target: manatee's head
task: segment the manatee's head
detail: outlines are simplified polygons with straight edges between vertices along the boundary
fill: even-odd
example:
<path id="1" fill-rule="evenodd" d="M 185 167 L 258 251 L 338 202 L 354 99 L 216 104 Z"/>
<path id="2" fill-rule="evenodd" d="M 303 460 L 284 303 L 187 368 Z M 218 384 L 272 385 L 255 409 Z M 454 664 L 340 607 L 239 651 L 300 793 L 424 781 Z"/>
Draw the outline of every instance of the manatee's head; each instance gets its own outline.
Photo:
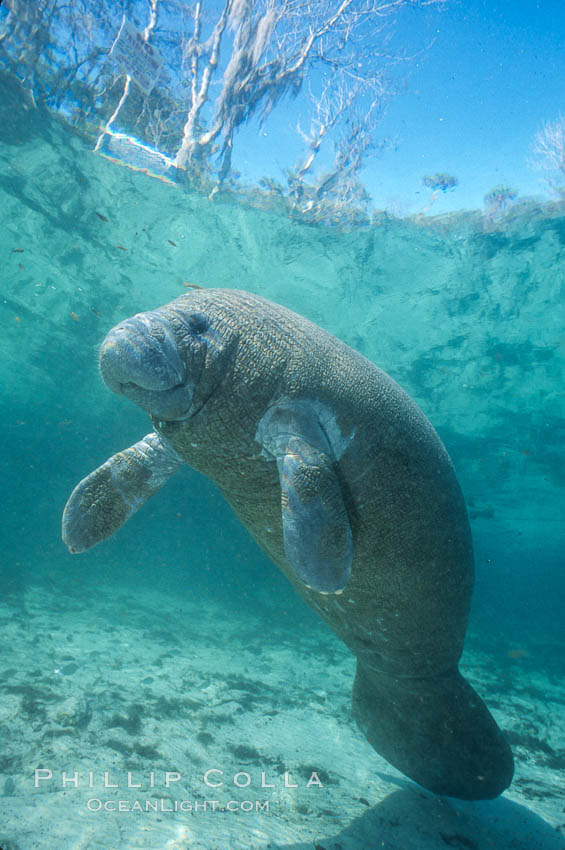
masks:
<path id="1" fill-rule="evenodd" d="M 207 361 L 214 360 L 222 346 L 205 313 L 192 310 L 179 300 L 156 310 L 137 314 L 115 326 L 108 334 L 101 346 L 99 364 L 103 380 L 112 391 L 125 396 L 158 420 L 175 421 L 187 419 L 194 413 L 195 396 Z"/>

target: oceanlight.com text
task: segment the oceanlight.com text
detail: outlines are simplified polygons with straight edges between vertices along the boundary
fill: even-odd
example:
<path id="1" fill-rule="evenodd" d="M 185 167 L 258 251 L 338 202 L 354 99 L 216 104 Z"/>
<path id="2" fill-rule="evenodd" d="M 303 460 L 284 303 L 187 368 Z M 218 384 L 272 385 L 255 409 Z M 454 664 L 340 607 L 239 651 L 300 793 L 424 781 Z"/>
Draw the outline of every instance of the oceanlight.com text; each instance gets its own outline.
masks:
<path id="1" fill-rule="evenodd" d="M 237 801 L 231 800 L 224 803 L 218 800 L 175 800 L 168 798 L 134 800 L 102 799 L 94 797 L 89 799 L 86 804 L 86 808 L 91 812 L 132 812 L 143 813 L 150 812 L 169 813 L 182 812 L 189 813 L 240 812 L 260 812 L 268 814 L 270 810 L 270 801 L 250 800 Z"/>

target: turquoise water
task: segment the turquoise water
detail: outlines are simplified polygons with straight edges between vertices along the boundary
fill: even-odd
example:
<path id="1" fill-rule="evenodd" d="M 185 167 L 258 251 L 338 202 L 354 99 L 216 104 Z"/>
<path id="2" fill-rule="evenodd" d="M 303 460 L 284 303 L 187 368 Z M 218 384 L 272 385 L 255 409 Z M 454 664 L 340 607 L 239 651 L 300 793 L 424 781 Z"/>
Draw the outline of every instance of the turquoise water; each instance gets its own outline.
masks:
<path id="1" fill-rule="evenodd" d="M 223 195 L 214 200 L 104 160 L 80 136 L 39 108 L 15 110 L 17 83 L 1 76 L 0 254 L 2 258 L 0 376 L 4 449 L 2 453 L 3 531 L 0 577 L 4 654 L 0 672 L 0 847 L 172 848 L 319 847 L 331 848 L 562 847 L 565 764 L 564 546 L 565 207 L 557 203 L 517 205 L 505 218 L 469 212 L 436 218 L 378 216 L 372 224 L 346 229 L 292 220 L 285 211 Z M 60 539 L 61 513 L 73 485 L 113 453 L 132 444 L 149 430 L 145 414 L 106 390 L 98 374 L 97 349 L 110 327 L 135 312 L 153 309 L 187 291 L 186 284 L 245 289 L 282 304 L 314 321 L 374 361 L 404 387 L 436 427 L 454 461 L 471 517 L 478 573 L 463 669 L 486 700 L 515 750 L 517 778 L 504 797 L 490 803 L 464 804 L 427 795 L 373 753 L 349 714 L 353 659 L 262 554 L 208 481 L 186 468 L 115 536 L 86 555 L 70 557 Z M 253 775 L 252 793 L 232 786 L 217 793 L 224 799 L 271 801 L 270 812 L 227 814 L 93 811 L 89 799 L 118 799 L 102 782 L 107 770 L 127 799 L 204 799 L 203 770 L 223 769 L 227 783 L 238 770 Z M 80 772 L 78 787 L 62 787 L 61 771 Z M 124 790 L 128 771 L 145 786 L 142 793 Z M 165 770 L 182 774 L 173 791 L 163 787 Z M 323 779 L 324 790 L 305 786 L 314 769 Z M 35 787 L 34 770 L 50 770 L 54 776 Z M 260 788 L 262 770 L 275 789 Z M 283 786 L 288 771 L 298 787 Z M 158 793 L 147 784 L 154 770 Z"/>

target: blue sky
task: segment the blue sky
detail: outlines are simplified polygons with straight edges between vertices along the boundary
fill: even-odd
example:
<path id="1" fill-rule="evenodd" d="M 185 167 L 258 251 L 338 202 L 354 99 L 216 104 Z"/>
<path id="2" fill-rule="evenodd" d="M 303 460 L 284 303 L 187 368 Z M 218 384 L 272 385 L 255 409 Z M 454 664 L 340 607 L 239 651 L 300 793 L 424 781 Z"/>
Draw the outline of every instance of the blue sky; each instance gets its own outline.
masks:
<path id="1" fill-rule="evenodd" d="M 391 100 L 381 127 L 383 136 L 397 139 L 397 147 L 369 164 L 363 176 L 377 208 L 392 208 L 401 213 L 417 212 L 428 205 L 431 193 L 420 184 L 422 176 L 440 171 L 457 175 L 460 186 L 435 200 L 431 212 L 481 207 L 485 193 L 500 183 L 517 188 L 522 196 L 548 194 L 542 173 L 531 167 L 533 139 L 544 123 L 565 114 L 565 3 L 561 0 L 502 0 L 493 3 L 488 0 L 453 0 L 443 12 L 433 8 L 407 11 L 398 22 L 396 45 L 415 52 L 431 43 L 430 47 L 401 68 L 405 78 L 405 89 Z M 244 170 L 256 175 L 267 171 L 269 161 L 286 162 L 295 144 L 295 103 L 280 106 L 258 136 L 256 127 L 246 129 L 237 143 L 240 151 L 244 148 Z"/>

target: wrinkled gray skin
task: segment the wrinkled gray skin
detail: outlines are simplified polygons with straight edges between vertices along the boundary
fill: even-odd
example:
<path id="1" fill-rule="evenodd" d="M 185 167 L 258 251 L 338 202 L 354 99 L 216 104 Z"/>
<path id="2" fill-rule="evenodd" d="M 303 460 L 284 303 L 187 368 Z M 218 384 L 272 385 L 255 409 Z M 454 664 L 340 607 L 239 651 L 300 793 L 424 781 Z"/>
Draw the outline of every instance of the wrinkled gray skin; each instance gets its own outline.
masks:
<path id="1" fill-rule="evenodd" d="M 99 353 L 102 378 L 113 391 L 124 394 L 150 414 L 154 430 L 136 445 L 114 456 L 75 487 L 63 514 L 63 537 L 71 553 L 84 551 L 112 534 L 185 462 L 214 480 L 244 525 L 308 603 L 358 657 L 352 704 L 355 718 L 372 746 L 396 767 L 433 792 L 472 800 L 498 796 L 511 782 L 513 767 L 511 752 L 486 706 L 458 671 L 473 584 L 473 555 L 466 510 L 450 459 L 431 425 L 402 389 L 372 363 L 312 323 L 255 295 L 231 290 L 203 290 L 190 293 L 161 308 L 124 321 L 108 334 Z"/>

